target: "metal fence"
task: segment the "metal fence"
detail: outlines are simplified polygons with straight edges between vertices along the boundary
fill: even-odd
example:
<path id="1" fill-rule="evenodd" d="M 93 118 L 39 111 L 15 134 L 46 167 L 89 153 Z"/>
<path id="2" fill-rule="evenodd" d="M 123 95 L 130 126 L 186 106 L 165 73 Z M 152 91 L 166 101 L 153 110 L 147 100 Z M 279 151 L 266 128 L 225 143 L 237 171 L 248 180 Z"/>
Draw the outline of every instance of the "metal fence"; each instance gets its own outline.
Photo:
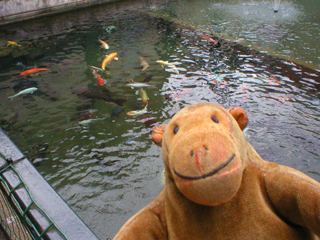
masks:
<path id="1" fill-rule="evenodd" d="M 71 209 L 54 190 L 34 167 L 27 158 L 19 150 L 0 128 L 0 224 L 3 231 L 7 238 L 11 240 L 36 240 L 41 239 L 64 240 L 90 240 L 98 239 L 91 231 Z"/>
<path id="2" fill-rule="evenodd" d="M 17 239 L 26 240 L 33 239 L 29 232 L 29 231 L 22 223 L 19 217 L 16 213 L 17 208 L 16 207 L 8 197 L 9 192 L 5 190 L 5 186 L 1 181 L 0 185 L 1 183 L 0 189 L 1 187 L 0 196 L 0 224 L 2 228 L 4 235 L 8 237 L 8 239 L 16 240 Z"/>

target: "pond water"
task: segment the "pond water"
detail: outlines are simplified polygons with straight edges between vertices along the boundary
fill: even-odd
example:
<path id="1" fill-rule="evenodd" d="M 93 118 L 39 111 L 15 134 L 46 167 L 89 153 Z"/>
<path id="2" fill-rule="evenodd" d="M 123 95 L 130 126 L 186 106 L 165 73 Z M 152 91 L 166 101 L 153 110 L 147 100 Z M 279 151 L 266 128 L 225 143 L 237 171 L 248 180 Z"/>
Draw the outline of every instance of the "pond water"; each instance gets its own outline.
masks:
<path id="1" fill-rule="evenodd" d="M 320 181 L 320 133 L 320 107 L 319 103 L 320 75 L 319 42 L 320 19 L 316 1 L 282 1 L 278 13 L 273 12 L 273 2 L 259 1 L 203 1 L 144 2 L 126 1 L 107 4 L 78 11 L 8 26 L 1 28 L 0 88 L 1 126 L 11 138 L 63 198 L 100 239 L 112 238 L 123 224 L 135 213 L 156 197 L 163 187 L 161 181 L 163 166 L 161 158 L 161 149 L 152 143 L 151 134 L 153 127 L 168 120 L 182 107 L 199 102 L 213 102 L 228 108 L 239 105 L 247 111 L 250 121 L 245 133 L 247 139 L 264 159 L 293 167 Z M 144 108 L 144 104 L 136 90 L 126 86 L 129 80 L 148 83 L 151 87 L 143 88 L 148 97 L 147 113 L 137 117 L 127 116 L 127 112 Z M 114 60 L 107 65 L 108 74 L 97 70 L 98 74 L 108 82 L 105 86 L 99 86 L 90 66 L 100 67 L 105 55 L 117 51 L 119 60 Z M 49 69 L 35 74 L 19 76 L 23 69 L 18 63 L 19 61 L 29 69 L 36 67 Z M 31 86 L 39 89 L 32 94 L 17 96 L 11 100 L 7 98 Z M 172 62 L 176 68 L 162 68 L 157 59 Z M 22 47 L 6 47 L 7 40 L 18 42 Z M 220 41 L 222 46 L 213 46 L 206 36 Z M 108 50 L 101 48 L 99 38 L 111 45 Z M 141 56 L 149 65 L 146 71 L 142 71 Z M 101 99 L 89 99 L 87 91 Z M 87 95 L 79 93 L 85 91 Z"/>

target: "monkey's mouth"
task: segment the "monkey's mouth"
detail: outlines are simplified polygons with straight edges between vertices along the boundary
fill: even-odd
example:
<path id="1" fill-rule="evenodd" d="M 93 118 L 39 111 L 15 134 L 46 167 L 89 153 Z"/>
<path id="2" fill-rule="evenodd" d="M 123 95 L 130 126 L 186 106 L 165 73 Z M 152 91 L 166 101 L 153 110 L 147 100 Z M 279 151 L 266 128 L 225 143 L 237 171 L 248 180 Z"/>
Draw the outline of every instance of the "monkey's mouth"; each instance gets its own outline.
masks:
<path id="1" fill-rule="evenodd" d="M 197 180 L 204 179 L 210 177 L 214 175 L 224 168 L 234 159 L 235 155 L 234 153 L 227 161 L 220 166 L 215 169 L 212 171 L 208 173 L 201 176 L 195 177 L 189 176 L 185 176 L 179 173 L 174 169 L 174 172 L 179 178 L 187 180 Z"/>

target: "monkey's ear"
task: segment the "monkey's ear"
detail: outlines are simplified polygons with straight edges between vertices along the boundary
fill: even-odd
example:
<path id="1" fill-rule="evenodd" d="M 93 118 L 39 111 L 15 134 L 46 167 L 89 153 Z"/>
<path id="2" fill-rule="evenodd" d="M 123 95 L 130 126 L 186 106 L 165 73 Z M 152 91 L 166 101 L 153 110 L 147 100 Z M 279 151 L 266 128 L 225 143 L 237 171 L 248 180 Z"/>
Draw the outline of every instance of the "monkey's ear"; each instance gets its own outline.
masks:
<path id="1" fill-rule="evenodd" d="M 245 110 L 240 107 L 236 107 L 229 109 L 229 112 L 234 118 L 237 122 L 241 130 L 242 130 L 247 126 L 248 122 L 248 116 Z"/>
<path id="2" fill-rule="evenodd" d="M 155 144 L 161 147 L 162 145 L 162 141 L 165 129 L 166 129 L 167 125 L 168 124 L 162 124 L 157 126 L 156 126 L 153 131 L 152 134 L 152 139 Z"/>

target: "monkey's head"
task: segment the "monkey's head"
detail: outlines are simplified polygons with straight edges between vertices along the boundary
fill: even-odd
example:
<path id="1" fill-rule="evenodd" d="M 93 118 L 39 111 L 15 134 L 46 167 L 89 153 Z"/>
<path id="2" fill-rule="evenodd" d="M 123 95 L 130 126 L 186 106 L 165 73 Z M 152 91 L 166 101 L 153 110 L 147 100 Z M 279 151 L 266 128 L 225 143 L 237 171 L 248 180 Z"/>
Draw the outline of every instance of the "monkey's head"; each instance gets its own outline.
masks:
<path id="1" fill-rule="evenodd" d="M 241 184 L 243 172 L 246 166 L 247 157 L 247 143 L 242 131 L 246 127 L 248 120 L 247 113 L 242 108 L 238 107 L 227 110 L 217 105 L 209 103 L 201 103 L 188 106 L 179 111 L 171 120 L 168 124 L 157 126 L 154 130 L 152 136 L 153 141 L 158 145 L 162 147 L 163 160 L 166 168 L 166 176 L 168 181 L 173 181 L 177 188 L 185 197 L 194 202 L 199 204 L 211 206 L 217 206 L 230 200 L 235 196 L 239 189 Z"/>

